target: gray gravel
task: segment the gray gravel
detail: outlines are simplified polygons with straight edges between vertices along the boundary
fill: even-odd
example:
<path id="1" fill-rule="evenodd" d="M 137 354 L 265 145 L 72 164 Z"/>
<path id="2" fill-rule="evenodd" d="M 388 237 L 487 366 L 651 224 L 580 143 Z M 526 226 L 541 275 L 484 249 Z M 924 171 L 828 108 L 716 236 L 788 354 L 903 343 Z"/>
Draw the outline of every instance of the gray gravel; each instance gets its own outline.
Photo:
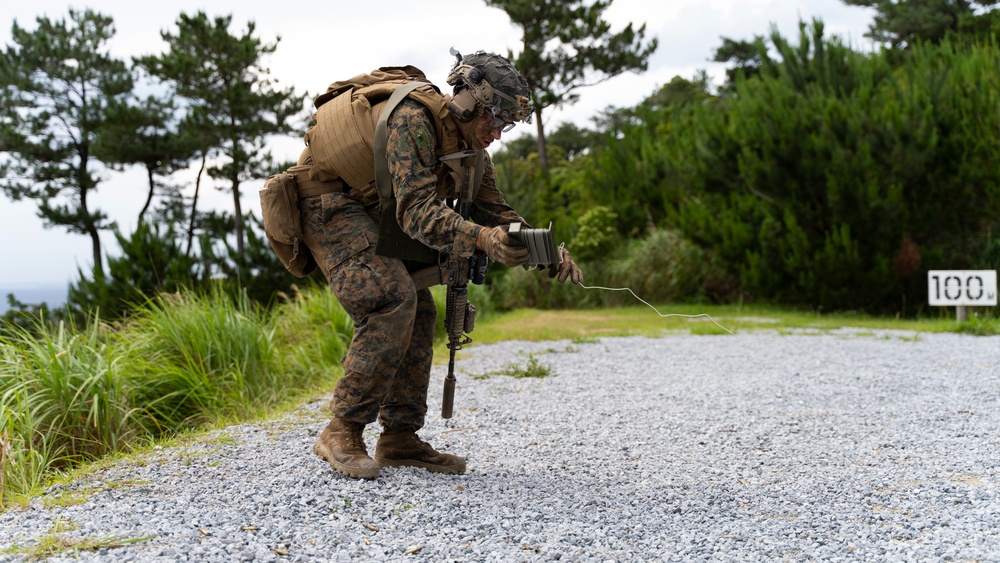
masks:
<path id="1" fill-rule="evenodd" d="M 822 334 L 760 332 L 733 337 L 672 334 L 653 339 L 641 337 L 470 346 L 461 352 L 455 416 L 445 422 L 438 415 L 443 367 L 434 368 L 428 424 L 420 435 L 440 448 L 469 457 L 469 474 L 447 477 L 413 469 L 385 469 L 376 481 L 340 478 L 308 451 L 326 418 L 322 399 L 278 421 L 229 427 L 93 474 L 67 487 L 55 488 L 28 508 L 0 514 L 0 545 L 30 547 L 40 538 L 147 539 L 129 546 L 57 556 L 52 561 L 346 561 L 350 560 L 621 561 L 841 560 L 845 561 L 1000 560 L 1000 337 L 845 330 Z M 491 374 L 511 365 L 526 367 L 534 363 L 553 372 L 547 377 L 530 379 Z M 370 426 L 365 435 L 373 449 L 377 429 Z"/>

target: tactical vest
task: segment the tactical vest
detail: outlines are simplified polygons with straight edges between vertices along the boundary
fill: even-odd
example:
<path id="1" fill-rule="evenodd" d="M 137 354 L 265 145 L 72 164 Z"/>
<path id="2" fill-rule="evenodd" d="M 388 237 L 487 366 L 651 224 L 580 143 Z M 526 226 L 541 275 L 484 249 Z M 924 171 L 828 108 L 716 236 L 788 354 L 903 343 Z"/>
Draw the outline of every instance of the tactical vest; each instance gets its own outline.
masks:
<path id="1" fill-rule="evenodd" d="M 434 263 L 438 262 L 438 252 L 411 238 L 403 232 L 395 218 L 395 205 L 386 158 L 386 122 L 391 111 L 406 96 L 426 107 L 434 125 L 437 142 L 435 153 L 440 164 L 436 169 L 438 197 L 472 201 L 482 179 L 484 151 L 461 151 L 460 132 L 450 116 L 449 99 L 430 83 L 419 69 L 411 66 L 400 67 L 383 67 L 375 71 L 331 84 L 326 92 L 316 98 L 315 125 L 308 130 L 305 137 L 313 162 L 312 177 L 317 180 L 329 181 L 339 178 L 349 185 L 351 195 L 365 204 L 380 203 L 381 211 L 379 239 L 376 249 L 377 254 L 399 258 Z"/>

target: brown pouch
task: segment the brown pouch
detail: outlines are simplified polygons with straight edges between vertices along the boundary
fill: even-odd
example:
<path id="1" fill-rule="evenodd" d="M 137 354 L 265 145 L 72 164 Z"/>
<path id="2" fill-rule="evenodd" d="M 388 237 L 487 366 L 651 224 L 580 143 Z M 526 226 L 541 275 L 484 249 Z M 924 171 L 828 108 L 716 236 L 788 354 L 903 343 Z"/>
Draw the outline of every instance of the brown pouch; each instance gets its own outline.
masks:
<path id="1" fill-rule="evenodd" d="M 298 192 L 294 176 L 286 172 L 269 176 L 260 192 L 262 219 L 266 236 L 273 250 L 286 269 L 294 275 L 301 278 L 307 276 L 316 269 L 317 265 L 310 251 L 302 239 L 301 216 L 298 207 Z"/>

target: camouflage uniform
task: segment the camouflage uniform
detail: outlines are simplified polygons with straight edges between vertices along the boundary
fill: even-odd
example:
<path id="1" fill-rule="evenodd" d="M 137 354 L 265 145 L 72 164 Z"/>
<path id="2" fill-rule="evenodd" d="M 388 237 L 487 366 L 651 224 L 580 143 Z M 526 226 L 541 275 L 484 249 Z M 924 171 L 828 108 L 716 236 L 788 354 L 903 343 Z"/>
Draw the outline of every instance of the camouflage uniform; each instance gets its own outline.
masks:
<path id="1" fill-rule="evenodd" d="M 423 426 L 437 312 L 430 290 L 416 291 L 403 260 L 375 255 L 378 227 L 378 200 L 373 191 L 363 196 L 353 192 L 327 194 L 300 200 L 304 238 L 339 301 L 354 321 L 355 331 L 344 365 L 346 373 L 337 385 L 331 407 L 334 417 L 362 425 L 379 420 L 385 429 L 414 432 Z M 442 200 L 436 189 L 442 169 L 434 153 L 437 142 L 434 126 L 421 103 L 406 99 L 390 115 L 387 153 L 397 204 L 397 220 L 408 235 L 432 248 L 461 257 L 472 256 L 480 226 L 496 226 L 524 220 L 506 203 L 496 186 L 494 169 L 488 158 L 485 173 L 470 215 L 474 223 L 464 220 Z M 302 163 L 309 164 L 309 157 L 304 155 Z"/>

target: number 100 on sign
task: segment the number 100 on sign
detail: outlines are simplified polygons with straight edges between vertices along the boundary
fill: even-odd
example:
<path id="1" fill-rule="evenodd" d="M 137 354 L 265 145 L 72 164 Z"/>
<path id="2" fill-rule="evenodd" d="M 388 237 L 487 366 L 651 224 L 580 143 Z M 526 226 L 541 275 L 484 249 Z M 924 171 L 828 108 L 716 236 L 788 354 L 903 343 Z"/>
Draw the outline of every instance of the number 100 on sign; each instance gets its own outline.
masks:
<path id="1" fill-rule="evenodd" d="M 997 272 L 993 270 L 971 270 L 937 271 L 928 271 L 928 282 L 929 306 L 996 306 L 998 302 L 997 293 Z"/>

